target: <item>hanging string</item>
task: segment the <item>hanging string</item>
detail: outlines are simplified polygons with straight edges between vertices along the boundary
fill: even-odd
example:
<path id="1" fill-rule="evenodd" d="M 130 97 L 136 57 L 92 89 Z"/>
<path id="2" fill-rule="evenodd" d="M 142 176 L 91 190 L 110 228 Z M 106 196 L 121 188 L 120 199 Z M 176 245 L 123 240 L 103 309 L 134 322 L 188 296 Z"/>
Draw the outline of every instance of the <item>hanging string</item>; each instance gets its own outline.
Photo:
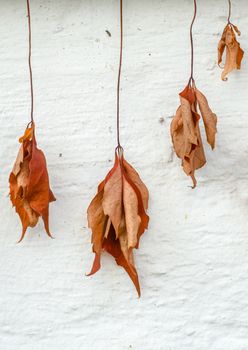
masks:
<path id="1" fill-rule="evenodd" d="M 190 27 L 190 35 L 191 51 L 191 73 L 189 81 L 189 85 L 192 81 L 194 83 L 193 73 L 194 63 L 194 50 L 193 39 L 193 35 L 192 31 L 194 22 L 196 17 L 197 11 L 197 7 L 196 0 L 194 0 L 194 14 Z"/>
<path id="2" fill-rule="evenodd" d="M 32 40 L 31 33 L 31 22 L 30 11 L 30 7 L 29 0 L 27 0 L 27 6 L 28 20 L 29 38 L 29 60 L 28 58 L 29 65 L 29 69 L 30 85 L 31 101 L 31 105 L 30 120 L 31 118 L 30 124 L 32 124 L 34 122 L 33 115 L 34 97 L 33 94 L 33 79 L 32 74 L 31 57 L 31 38 Z"/>
<path id="3" fill-rule="evenodd" d="M 120 0 L 120 50 L 119 67 L 118 74 L 117 93 L 117 144 L 118 146 L 117 147 L 118 151 L 122 150 L 122 148 L 120 142 L 120 85 L 121 77 L 122 61 L 123 41 L 123 2 L 124 1 Z"/>
<path id="4" fill-rule="evenodd" d="M 227 20 L 229 25 L 230 24 L 231 24 L 230 20 L 231 14 L 231 0 L 228 0 L 229 6 L 229 14 Z"/>

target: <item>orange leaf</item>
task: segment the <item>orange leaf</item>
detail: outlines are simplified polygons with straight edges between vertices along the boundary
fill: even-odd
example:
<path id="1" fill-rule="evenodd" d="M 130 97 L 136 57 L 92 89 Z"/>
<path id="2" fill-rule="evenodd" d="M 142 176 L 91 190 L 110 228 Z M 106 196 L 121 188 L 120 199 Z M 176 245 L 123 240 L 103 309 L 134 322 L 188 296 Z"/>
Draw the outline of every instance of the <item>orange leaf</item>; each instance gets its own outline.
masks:
<path id="1" fill-rule="evenodd" d="M 90 204 L 87 212 L 88 216 L 88 224 L 92 231 L 92 240 L 93 250 L 95 257 L 91 271 L 89 275 L 92 275 L 100 269 L 100 259 L 102 251 L 105 250 L 114 257 L 118 265 L 122 266 L 129 275 L 133 282 L 140 297 L 140 289 L 137 272 L 135 268 L 133 257 L 133 248 L 138 248 L 140 237 L 148 226 L 149 218 L 145 211 L 148 206 L 148 190 L 133 167 L 125 160 L 123 155 L 118 155 L 116 151 L 115 160 L 115 164 L 104 180 L 98 187 L 98 192 Z"/>
<path id="2" fill-rule="evenodd" d="M 177 155 L 182 161 L 183 169 L 187 175 L 191 176 L 193 183 L 193 188 L 196 187 L 195 171 L 203 166 L 206 162 L 199 126 L 200 115 L 197 112 L 197 106 L 199 105 L 205 128 L 208 142 L 214 149 L 217 117 L 211 110 L 208 105 L 206 98 L 200 91 L 196 89 L 194 83 L 193 86 L 187 85 L 185 89 L 179 94 L 181 103 L 171 123 L 171 135 L 174 149 Z"/>
<path id="3" fill-rule="evenodd" d="M 208 102 L 205 96 L 197 89 L 195 90 L 196 94 L 197 102 L 199 106 L 200 110 L 203 120 L 205 128 L 208 143 L 209 143 L 212 148 L 213 150 L 215 146 L 215 135 L 217 131 L 216 125 L 217 123 L 217 116 L 211 110 L 208 104 Z"/>
<path id="4" fill-rule="evenodd" d="M 236 39 L 235 30 L 239 36 L 241 34 L 238 28 L 234 25 L 230 23 L 228 24 L 227 24 L 223 31 L 222 36 L 218 45 L 218 64 L 220 65 L 225 48 L 226 50 L 226 58 L 225 62 L 224 69 L 221 75 L 222 80 L 226 81 L 227 80 L 227 76 L 232 70 L 236 69 L 240 69 L 241 65 L 242 57 L 243 59 L 244 52 L 240 47 L 239 43 Z"/>
<path id="5" fill-rule="evenodd" d="M 102 203 L 103 210 L 105 215 L 109 217 L 114 227 L 116 234 L 117 239 L 120 233 L 118 232 L 122 216 L 123 210 L 123 182 L 121 169 L 119 163 L 113 172 L 108 180 L 105 184 L 104 189 L 104 194 L 103 198 Z"/>
<path id="6" fill-rule="evenodd" d="M 45 157 L 42 151 L 37 148 L 35 137 L 35 127 L 34 123 L 30 127 L 26 128 L 24 135 L 19 139 L 21 146 L 12 171 L 9 178 L 10 192 L 10 198 L 22 222 L 22 234 L 19 242 L 23 239 L 28 227 L 35 227 L 40 216 L 42 217 L 47 234 L 51 237 L 49 229 L 49 203 L 56 200 L 49 186 L 49 179 L 47 170 Z"/>
<path id="7" fill-rule="evenodd" d="M 105 250 L 115 258 L 117 264 L 123 267 L 126 271 L 134 284 L 137 291 L 139 298 L 141 294 L 139 282 L 138 275 L 134 265 L 131 263 L 132 259 L 132 251 L 128 260 L 125 258 L 123 253 L 121 249 L 119 240 L 115 240 L 115 234 L 113 226 L 111 226 L 111 229 L 107 239 L 105 239 L 103 245 L 103 249 Z"/>

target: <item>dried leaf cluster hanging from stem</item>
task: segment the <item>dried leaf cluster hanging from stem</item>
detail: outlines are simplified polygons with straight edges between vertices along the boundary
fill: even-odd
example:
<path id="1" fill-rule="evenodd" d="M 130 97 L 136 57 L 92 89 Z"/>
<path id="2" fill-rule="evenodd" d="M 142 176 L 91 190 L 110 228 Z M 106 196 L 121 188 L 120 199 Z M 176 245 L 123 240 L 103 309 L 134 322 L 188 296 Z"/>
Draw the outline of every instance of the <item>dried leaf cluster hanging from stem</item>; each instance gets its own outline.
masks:
<path id="1" fill-rule="evenodd" d="M 191 176 L 193 183 L 192 188 L 195 188 L 197 183 L 195 176 L 195 171 L 203 166 L 206 162 L 205 154 L 202 141 L 199 124 L 199 120 L 201 119 L 198 109 L 199 107 L 204 124 L 208 142 L 213 150 L 215 146 L 215 139 L 217 119 L 216 115 L 211 111 L 206 98 L 196 87 L 193 75 L 194 61 L 193 38 L 193 25 L 196 17 L 197 9 L 196 0 L 194 0 L 194 13 L 190 28 L 191 58 L 191 72 L 189 81 L 185 89 L 179 94 L 180 100 L 180 104 L 172 121 L 171 126 L 171 135 L 174 149 L 176 154 L 182 161 L 182 165 L 183 169 L 187 175 Z"/>
<path id="2" fill-rule="evenodd" d="M 231 14 L 231 0 L 228 0 L 229 8 L 228 16 L 227 20 L 227 24 L 224 29 L 220 40 L 218 46 L 218 65 L 220 66 L 225 49 L 226 51 L 225 63 L 222 71 L 221 78 L 224 82 L 228 80 L 227 76 L 232 70 L 241 68 L 241 62 L 243 58 L 244 52 L 240 47 L 240 45 L 236 38 L 235 31 L 240 37 L 241 33 L 237 26 L 236 26 L 230 22 Z"/>
<path id="3" fill-rule="evenodd" d="M 27 128 L 23 136 L 19 140 L 21 146 L 9 179 L 10 189 L 10 199 L 20 218 L 22 223 L 22 234 L 19 243 L 23 238 L 28 227 L 34 227 L 38 222 L 39 217 L 42 217 L 47 234 L 51 237 L 49 229 L 49 203 L 56 200 L 49 186 L 49 179 L 47 170 L 45 157 L 42 151 L 38 149 L 35 137 L 35 127 L 33 122 L 32 126 Z"/>
<path id="4" fill-rule="evenodd" d="M 149 219 L 146 213 L 149 195 L 146 187 L 135 170 L 124 158 L 123 154 L 119 155 L 117 150 L 116 153 L 114 166 L 105 179 L 98 187 L 98 192 L 92 201 L 88 209 L 88 222 L 92 232 L 92 237 L 93 251 L 95 254 L 95 258 L 90 275 L 92 275 L 100 269 L 100 259 L 102 251 L 105 250 L 115 258 L 117 264 L 123 267 L 129 275 L 133 282 L 139 295 L 140 295 L 140 289 L 138 277 L 133 258 L 133 249 L 139 247 L 139 241 L 141 236 L 147 228 Z"/>
<path id="5" fill-rule="evenodd" d="M 35 125 L 33 115 L 33 106 L 34 104 L 32 70 L 31 59 L 31 20 L 29 0 L 27 0 L 28 25 L 29 31 L 29 53 L 28 57 L 31 99 L 31 104 L 30 121 L 23 136 L 19 140 L 21 146 L 12 171 L 9 178 L 10 194 L 11 201 L 22 222 L 22 234 L 19 242 L 23 239 L 28 227 L 34 227 L 38 222 L 40 216 L 42 217 L 47 234 L 51 237 L 49 229 L 49 203 L 56 200 L 49 186 L 49 179 L 45 157 L 42 151 L 38 149 L 35 136 Z"/>
<path id="6" fill-rule="evenodd" d="M 183 169 L 187 175 L 191 176 L 193 183 L 193 188 L 196 186 L 197 182 L 195 178 L 195 170 L 201 168 L 206 162 L 204 150 L 200 131 L 199 122 L 201 118 L 198 109 L 199 106 L 204 125 L 208 142 L 213 150 L 215 146 L 215 139 L 217 119 L 216 115 L 210 109 L 206 98 L 196 87 L 194 83 L 192 86 L 187 85 L 185 89 L 179 94 L 180 98 L 180 105 L 171 124 L 171 135 L 175 152 L 182 161 Z"/>
<path id="7" fill-rule="evenodd" d="M 106 251 L 115 258 L 117 264 L 123 267 L 126 271 L 135 285 L 138 294 L 140 297 L 140 288 L 138 276 L 135 266 L 133 254 L 133 249 L 139 247 L 139 241 L 141 236 L 148 227 L 149 218 L 146 212 L 148 205 L 148 190 L 133 167 L 124 159 L 123 149 L 120 143 L 120 89 L 123 41 L 123 21 L 122 0 L 120 0 L 120 53 L 117 88 L 117 145 L 115 153 L 115 162 L 114 166 L 105 179 L 98 187 L 98 192 L 90 204 L 88 211 L 88 224 L 92 231 L 92 240 L 93 250 L 95 257 L 91 271 L 89 275 L 96 273 L 100 269 L 101 251 Z"/>

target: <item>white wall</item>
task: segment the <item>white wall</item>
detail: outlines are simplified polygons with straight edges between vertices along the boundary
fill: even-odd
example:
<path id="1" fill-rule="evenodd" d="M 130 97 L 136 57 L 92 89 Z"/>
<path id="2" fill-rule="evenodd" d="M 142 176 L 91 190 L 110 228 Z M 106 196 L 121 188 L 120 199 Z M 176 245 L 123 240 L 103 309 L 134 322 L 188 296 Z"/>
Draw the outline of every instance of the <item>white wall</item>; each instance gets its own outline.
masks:
<path id="1" fill-rule="evenodd" d="M 198 1 L 198 16 L 195 26 L 195 76 L 198 88 L 205 93 L 212 108 L 218 115 L 217 149 L 213 152 L 206 146 L 207 166 L 197 172 L 198 188 L 193 191 L 188 187 L 191 183 L 182 171 L 179 160 L 173 155 L 169 132 L 170 121 L 179 103 L 178 94 L 188 81 L 190 54 L 188 28 L 192 15 L 192 0 L 128 0 L 124 1 L 125 41 L 121 103 L 121 134 L 127 160 L 136 167 L 150 191 L 150 227 L 142 238 L 140 248 L 135 254 L 143 296 L 138 299 L 134 288 L 126 273 L 114 263 L 112 257 L 103 255 L 101 272 L 90 278 L 85 275 L 90 269 L 93 258 L 86 218 L 87 207 L 99 183 L 113 164 L 115 141 L 115 107 L 119 36 L 117 0 L 31 0 L 33 35 L 33 63 L 35 98 L 35 113 L 38 143 L 46 154 L 52 188 L 58 200 L 50 206 L 50 226 L 56 240 L 48 239 L 41 223 L 33 230 L 29 229 L 23 242 L 16 244 L 21 232 L 20 222 L 8 199 L 8 177 L 19 147 L 18 138 L 23 132 L 29 117 L 29 88 L 27 58 L 27 25 L 25 1 L 0 0 L 0 119 L 0 304 L 0 350 L 76 349 L 115 350 L 247 350 L 248 346 L 248 166 L 248 105 L 247 101 L 248 63 L 245 55 L 241 71 L 231 74 L 227 84 L 220 80 L 221 71 L 216 64 L 216 48 L 222 30 L 226 24 L 227 0 Z M 238 25 L 242 33 L 240 40 L 243 48 L 247 53 L 248 4 L 246 0 L 233 1 L 233 22 Z M 109 30 L 113 36 L 108 36 L 104 30 Z"/>

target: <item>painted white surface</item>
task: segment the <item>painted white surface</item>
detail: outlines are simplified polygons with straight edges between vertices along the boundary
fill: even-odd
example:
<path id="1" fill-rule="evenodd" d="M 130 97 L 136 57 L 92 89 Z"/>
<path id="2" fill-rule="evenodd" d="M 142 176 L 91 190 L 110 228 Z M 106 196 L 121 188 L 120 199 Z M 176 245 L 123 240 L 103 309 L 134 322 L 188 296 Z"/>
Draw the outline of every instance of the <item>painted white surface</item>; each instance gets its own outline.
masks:
<path id="1" fill-rule="evenodd" d="M 217 146 L 213 153 L 206 145 L 207 166 L 197 172 L 198 188 L 193 191 L 188 187 L 191 183 L 182 171 L 179 160 L 173 155 L 169 133 L 171 118 L 178 105 L 178 95 L 188 80 L 190 54 L 188 28 L 192 15 L 192 0 L 124 1 L 125 29 L 125 43 L 121 103 L 121 134 L 127 160 L 133 164 L 150 190 L 150 228 L 142 238 L 140 248 L 135 254 L 143 296 L 138 299 L 134 288 L 126 273 L 114 263 L 112 257 L 103 255 L 101 271 L 91 278 L 84 276 L 90 269 L 93 258 L 85 213 L 99 183 L 113 164 L 115 142 L 115 95 L 119 45 L 118 0 L 31 0 L 33 35 L 33 64 L 35 99 L 35 113 L 38 145 L 46 153 L 52 189 L 58 200 L 50 206 L 50 226 L 56 240 L 48 239 L 41 223 L 33 230 L 29 229 L 23 242 L 16 244 L 21 232 L 20 222 L 8 199 L 8 177 L 19 147 L 18 138 L 23 132 L 29 117 L 29 88 L 27 58 L 27 26 L 25 1 L 1 0 L 0 5 L 0 119 L 0 329 L 0 350 L 76 349 L 113 350 L 248 350 L 248 344 L 248 169 L 247 165 L 248 147 L 248 108 L 247 99 L 248 67 L 246 55 L 240 72 L 232 73 L 227 84 L 220 80 L 221 71 L 216 65 L 216 46 L 225 23 L 226 1 L 198 1 L 199 12 L 195 27 L 195 75 L 197 86 L 207 97 L 212 108 L 219 116 Z M 233 1 L 233 22 L 238 25 L 242 33 L 240 40 L 243 48 L 247 53 L 248 4 L 246 0 Z M 108 36 L 104 30 L 109 30 L 113 36 Z"/>

